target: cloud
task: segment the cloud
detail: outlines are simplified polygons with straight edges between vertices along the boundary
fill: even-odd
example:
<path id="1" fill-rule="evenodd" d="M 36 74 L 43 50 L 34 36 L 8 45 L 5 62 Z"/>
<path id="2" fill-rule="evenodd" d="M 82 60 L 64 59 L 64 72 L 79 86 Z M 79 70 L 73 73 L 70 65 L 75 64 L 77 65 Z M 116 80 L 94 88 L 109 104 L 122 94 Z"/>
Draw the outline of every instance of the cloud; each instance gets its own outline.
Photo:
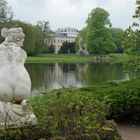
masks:
<path id="1" fill-rule="evenodd" d="M 132 18 L 135 8 L 135 1 L 133 0 L 121 0 L 121 3 L 120 0 L 7 0 L 9 4 L 10 5 L 11 5 L 13 10 L 15 14 L 15 18 L 24 21 L 30 22 L 34 24 L 39 20 L 45 20 L 49 21 L 52 28 L 55 29 L 62 27 L 69 26 L 74 27 L 80 29 L 84 27 L 85 26 L 85 22 L 89 14 L 93 8 L 100 7 L 105 9 L 110 13 L 110 17 L 111 21 L 115 27 L 127 28 L 131 23 L 133 19 Z"/>
<path id="2" fill-rule="evenodd" d="M 31 6 L 29 7 L 34 6 L 32 7 L 36 6 L 40 6 L 39 7 L 44 5 L 45 4 L 45 0 L 17 0 L 17 2 L 19 5 L 26 6 Z"/>
<path id="3" fill-rule="evenodd" d="M 110 18 L 114 26 L 123 28 L 127 28 L 133 21 L 132 15 L 133 17 L 135 10 L 135 1 L 133 0 L 121 0 L 121 2 L 119 1 L 111 0 L 110 7 L 109 5 L 105 7 L 108 10 L 110 14 Z"/>

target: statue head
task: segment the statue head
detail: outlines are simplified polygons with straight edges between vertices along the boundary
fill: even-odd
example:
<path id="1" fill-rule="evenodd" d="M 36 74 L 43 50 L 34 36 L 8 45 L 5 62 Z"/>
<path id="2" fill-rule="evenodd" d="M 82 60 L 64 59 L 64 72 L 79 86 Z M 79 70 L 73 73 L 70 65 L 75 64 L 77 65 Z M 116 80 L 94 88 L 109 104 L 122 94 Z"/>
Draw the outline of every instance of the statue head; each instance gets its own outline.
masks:
<path id="1" fill-rule="evenodd" d="M 9 28 L 11 29 L 3 28 L 1 31 L 1 36 L 5 38 L 5 41 L 3 42 L 8 43 L 14 43 L 18 45 L 20 47 L 24 46 L 23 45 L 25 35 L 24 34 L 22 28 L 18 27 L 20 28 Z"/>

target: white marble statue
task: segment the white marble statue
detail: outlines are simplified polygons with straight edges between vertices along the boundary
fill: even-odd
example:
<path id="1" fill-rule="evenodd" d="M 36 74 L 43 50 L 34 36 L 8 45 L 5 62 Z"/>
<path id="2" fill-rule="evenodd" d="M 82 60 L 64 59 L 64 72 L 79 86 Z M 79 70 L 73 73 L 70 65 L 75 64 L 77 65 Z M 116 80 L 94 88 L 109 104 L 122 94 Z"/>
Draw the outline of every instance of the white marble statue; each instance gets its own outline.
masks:
<path id="1" fill-rule="evenodd" d="M 10 28 L 12 29 L 3 28 L 1 32 L 1 36 L 5 38 L 5 41 L 1 44 L 0 45 L 0 129 L 5 129 L 11 127 L 24 125 L 28 123 L 35 124 L 37 120 L 35 115 L 33 114 L 31 109 L 27 106 L 26 100 L 30 97 L 31 91 L 31 82 L 30 77 L 24 66 L 25 61 L 27 57 L 26 53 L 22 48 L 25 35 L 24 34 L 22 28 Z"/>

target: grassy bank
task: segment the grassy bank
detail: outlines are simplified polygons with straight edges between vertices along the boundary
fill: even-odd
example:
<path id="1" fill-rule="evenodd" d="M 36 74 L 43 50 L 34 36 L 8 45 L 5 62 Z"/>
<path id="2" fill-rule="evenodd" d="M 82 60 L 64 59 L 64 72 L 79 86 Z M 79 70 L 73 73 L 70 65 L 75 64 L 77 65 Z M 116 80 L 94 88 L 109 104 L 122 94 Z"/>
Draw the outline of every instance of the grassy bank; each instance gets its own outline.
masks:
<path id="1" fill-rule="evenodd" d="M 73 63 L 80 62 L 78 63 L 93 62 L 95 61 L 95 57 L 94 55 L 86 56 L 80 56 L 73 54 L 70 55 L 66 54 L 39 54 L 39 55 L 31 57 L 31 56 L 28 57 L 27 62 L 28 63 L 51 63 L 58 62 Z M 109 59 L 107 59 L 105 60 L 102 56 L 99 61 L 120 62 L 127 61 L 128 59 L 127 55 L 125 54 L 110 54 L 109 57 L 110 55 Z"/>
<path id="2" fill-rule="evenodd" d="M 38 119 L 38 125 L 34 126 L 29 126 L 17 129 L 13 129 L 0 132 L 0 139 L 18 139 L 16 140 L 23 139 L 31 139 L 31 140 L 35 139 L 44 138 L 48 140 L 121 140 L 116 124 L 109 119 L 115 119 L 115 121 L 119 121 L 125 119 L 129 119 L 132 121 L 140 121 L 140 88 L 139 84 L 140 82 L 140 78 L 133 80 L 120 83 L 108 83 L 97 85 L 93 87 L 90 87 L 78 89 L 73 88 L 56 90 L 48 93 L 46 95 L 42 94 L 32 98 L 29 102 L 30 106 L 33 108 L 36 115 Z"/>
<path id="3" fill-rule="evenodd" d="M 116 53 L 108 55 L 110 56 L 110 62 L 114 63 L 119 62 L 124 62 L 129 60 L 128 56 L 126 55 L 128 54 L 123 53 L 125 54 L 119 53 Z"/>
<path id="4" fill-rule="evenodd" d="M 83 63 L 81 62 L 93 62 L 94 60 L 94 56 L 83 56 L 73 55 L 75 54 L 71 55 L 55 54 L 40 54 L 40 55 L 32 57 L 30 56 L 29 58 L 28 56 L 27 63 L 48 63 L 61 62 L 65 62 L 70 63 L 79 62 Z"/>

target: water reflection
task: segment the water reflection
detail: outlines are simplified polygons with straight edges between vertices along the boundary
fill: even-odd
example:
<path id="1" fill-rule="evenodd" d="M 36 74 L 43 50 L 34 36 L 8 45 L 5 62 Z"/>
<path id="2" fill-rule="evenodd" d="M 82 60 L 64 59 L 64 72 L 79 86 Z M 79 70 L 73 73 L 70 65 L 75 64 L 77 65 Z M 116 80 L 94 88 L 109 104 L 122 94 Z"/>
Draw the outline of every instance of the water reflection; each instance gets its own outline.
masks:
<path id="1" fill-rule="evenodd" d="M 67 87 L 71 86 L 76 87 L 91 86 L 95 84 L 96 83 L 98 83 L 115 80 L 125 80 L 129 79 L 129 78 L 128 74 L 124 73 L 123 69 L 123 65 L 120 63 L 115 64 L 105 63 L 78 63 L 74 64 L 58 63 L 54 63 L 50 64 L 26 64 L 27 71 L 28 71 L 31 77 L 32 83 L 32 89 L 34 90 L 43 89 L 49 91 L 47 90 L 57 89 L 63 87 Z"/>

